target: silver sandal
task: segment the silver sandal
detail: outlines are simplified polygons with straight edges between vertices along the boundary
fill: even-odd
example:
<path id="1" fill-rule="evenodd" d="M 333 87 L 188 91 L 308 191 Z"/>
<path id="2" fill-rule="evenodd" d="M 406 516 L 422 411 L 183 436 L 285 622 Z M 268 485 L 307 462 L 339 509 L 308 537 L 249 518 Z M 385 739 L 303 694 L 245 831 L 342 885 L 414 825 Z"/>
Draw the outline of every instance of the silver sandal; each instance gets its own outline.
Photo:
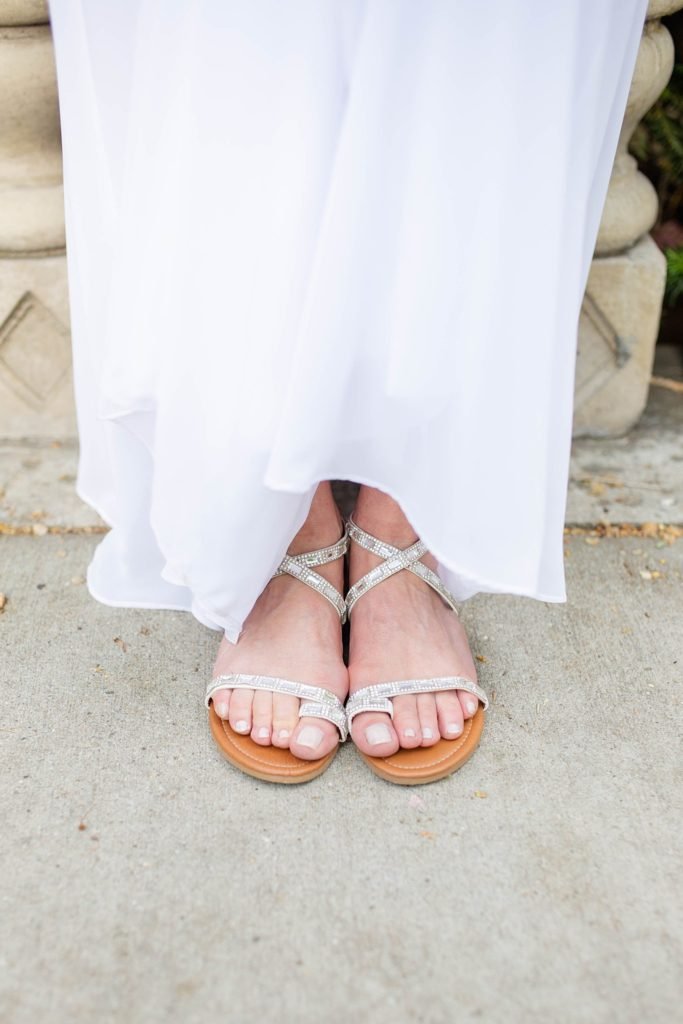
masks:
<path id="1" fill-rule="evenodd" d="M 234 732 L 228 723 L 217 715 L 211 701 L 217 691 L 225 689 L 248 689 L 284 693 L 300 699 L 299 718 L 308 717 L 320 718 L 332 722 L 339 731 L 341 743 L 347 739 L 348 727 L 344 705 L 336 695 L 322 687 L 275 677 L 243 674 L 227 674 L 213 678 L 206 687 L 205 705 L 209 710 L 209 721 L 212 734 L 222 754 L 233 764 L 248 774 L 263 780 L 285 783 L 305 782 L 317 777 L 328 767 L 337 752 L 337 747 L 324 757 L 316 760 L 305 760 L 297 757 L 288 749 L 256 744 L 250 736 Z M 346 621 L 346 603 L 341 593 L 314 569 L 345 556 L 349 543 L 346 529 L 341 539 L 332 546 L 296 555 L 286 555 L 272 578 L 287 574 L 312 588 L 334 606 L 342 624 Z"/>
<path id="2" fill-rule="evenodd" d="M 356 691 L 346 702 L 346 713 L 349 732 L 355 715 L 368 711 L 386 712 L 393 719 L 392 698 L 403 695 L 442 692 L 448 690 L 463 690 L 477 697 L 482 705 L 472 718 L 465 720 L 463 732 L 454 740 L 440 739 L 434 746 L 400 750 L 388 757 L 375 757 L 359 752 L 375 773 L 386 780 L 401 784 L 418 784 L 437 780 L 457 770 L 476 750 L 483 727 L 486 710 L 489 704 L 488 697 L 478 683 L 465 677 L 450 676 L 437 678 L 401 680 L 369 684 Z M 347 523 L 347 533 L 351 541 L 384 560 L 349 588 L 346 600 L 348 618 L 359 599 L 375 586 L 405 569 L 418 576 L 433 589 L 454 612 L 458 614 L 454 598 L 437 575 L 419 560 L 428 551 L 427 546 L 420 540 L 405 549 L 399 549 L 367 533 L 350 518 Z"/>

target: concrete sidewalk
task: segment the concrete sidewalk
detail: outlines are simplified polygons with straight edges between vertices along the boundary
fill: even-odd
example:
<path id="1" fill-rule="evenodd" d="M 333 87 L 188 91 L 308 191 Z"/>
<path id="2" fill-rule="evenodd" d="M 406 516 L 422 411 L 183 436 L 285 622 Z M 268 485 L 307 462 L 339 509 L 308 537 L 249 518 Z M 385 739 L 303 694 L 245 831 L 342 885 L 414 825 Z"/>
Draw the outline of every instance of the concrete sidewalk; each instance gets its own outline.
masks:
<path id="1" fill-rule="evenodd" d="M 493 704 L 480 752 L 455 776 L 428 787 L 401 790 L 373 777 L 347 743 L 325 776 L 306 786 L 283 788 L 252 781 L 223 762 L 208 736 L 201 696 L 219 638 L 185 614 L 109 609 L 91 600 L 81 579 L 96 537 L 50 535 L 0 538 L 1 587 L 9 597 L 0 619 L 0 653 L 5 702 L 2 730 L 2 962 L 0 1016 L 6 1022 L 193 1022 L 261 1020 L 347 1022 L 622 1022 L 675 1020 L 680 1015 L 680 684 L 683 677 L 682 540 L 567 538 L 568 605 L 547 605 L 523 599 L 477 597 L 465 606 L 464 617 Z"/>
<path id="2" fill-rule="evenodd" d="M 630 1024 L 678 1020 L 682 998 L 680 709 L 683 678 L 683 540 L 662 525 L 683 523 L 683 404 L 680 394 L 653 387 L 647 412 L 634 432 L 616 441 L 582 440 L 574 444 L 568 508 L 571 523 L 650 523 L 641 536 L 601 539 L 588 531 L 566 538 L 568 605 L 548 605 L 524 599 L 480 596 L 464 605 L 463 616 L 492 705 L 480 751 L 456 776 L 425 788 L 400 789 L 374 778 L 347 743 L 325 776 L 303 787 L 275 787 L 249 779 L 222 761 L 208 734 L 201 698 L 219 639 L 186 614 L 109 609 L 89 599 L 83 578 L 101 523 L 74 495 L 76 448 L 14 444 L 0 446 L 0 572 L 6 606 L 0 613 L 0 676 L 5 696 L 1 749 L 0 1020 L 4 1024 L 133 1024 L 271 1021 L 376 1024 L 483 1022 L 487 1024 Z"/>

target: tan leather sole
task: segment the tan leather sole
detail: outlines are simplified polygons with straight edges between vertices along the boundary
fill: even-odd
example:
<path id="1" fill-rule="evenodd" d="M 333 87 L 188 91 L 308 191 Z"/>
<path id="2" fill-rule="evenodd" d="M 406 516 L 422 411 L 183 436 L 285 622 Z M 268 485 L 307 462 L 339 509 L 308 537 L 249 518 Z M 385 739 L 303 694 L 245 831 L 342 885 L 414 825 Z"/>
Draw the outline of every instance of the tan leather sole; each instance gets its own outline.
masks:
<path id="1" fill-rule="evenodd" d="M 312 780 L 324 772 L 336 755 L 338 746 L 323 758 L 315 760 L 306 760 L 295 757 L 289 750 L 270 746 L 262 746 L 254 742 L 250 736 L 244 736 L 233 731 L 228 723 L 219 717 L 211 704 L 209 708 L 209 722 L 212 735 L 224 757 L 232 764 L 247 774 L 264 781 L 286 784 L 304 783 Z"/>
<path id="2" fill-rule="evenodd" d="M 462 735 L 455 740 L 440 739 L 435 745 L 407 750 L 402 748 L 394 754 L 383 758 L 369 756 L 359 750 L 360 754 L 375 774 L 387 781 L 401 785 L 416 785 L 429 783 L 442 779 L 459 769 L 472 755 L 477 749 L 484 726 L 485 712 L 481 706 L 472 718 L 465 721 Z"/>

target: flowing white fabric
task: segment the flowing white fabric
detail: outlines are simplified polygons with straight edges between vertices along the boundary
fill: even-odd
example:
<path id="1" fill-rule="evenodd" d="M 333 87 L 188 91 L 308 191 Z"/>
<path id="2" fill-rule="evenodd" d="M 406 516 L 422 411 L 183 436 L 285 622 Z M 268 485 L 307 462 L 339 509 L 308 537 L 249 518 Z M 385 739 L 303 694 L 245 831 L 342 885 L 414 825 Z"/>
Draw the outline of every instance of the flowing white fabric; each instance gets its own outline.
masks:
<path id="1" fill-rule="evenodd" d="M 550 601 L 565 601 L 562 537 L 567 482 L 578 315 L 644 19 L 646 0 L 288 0 L 52 0 L 64 145 L 68 252 L 80 441 L 79 492 L 113 527 L 96 551 L 87 579 L 93 596 L 114 605 L 185 609 L 233 639 L 307 513 L 317 481 L 331 478 L 370 483 L 394 496 L 439 561 L 441 576 L 460 600 L 480 591 L 513 593 Z"/>

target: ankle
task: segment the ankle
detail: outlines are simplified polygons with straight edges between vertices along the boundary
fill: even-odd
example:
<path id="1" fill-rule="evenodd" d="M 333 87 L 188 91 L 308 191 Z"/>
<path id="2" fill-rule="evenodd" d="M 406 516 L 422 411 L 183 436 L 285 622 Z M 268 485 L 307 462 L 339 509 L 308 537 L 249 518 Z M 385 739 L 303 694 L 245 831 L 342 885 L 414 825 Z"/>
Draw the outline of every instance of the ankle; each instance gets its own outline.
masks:
<path id="1" fill-rule="evenodd" d="M 353 520 L 362 529 L 385 542 L 401 548 L 409 547 L 417 541 L 418 535 L 397 503 L 387 495 L 376 489 L 363 486 L 360 490 L 353 514 Z"/>
<path id="2" fill-rule="evenodd" d="M 344 532 L 341 517 L 339 520 L 317 525 L 307 524 L 296 534 L 288 548 L 288 555 L 300 554 L 334 545 L 340 540 Z"/>
<path id="3" fill-rule="evenodd" d="M 344 531 L 342 519 L 332 493 L 330 484 L 326 482 L 319 485 L 311 505 L 306 521 L 293 539 L 288 549 L 289 554 L 298 554 L 335 544 L 341 537 Z"/>

